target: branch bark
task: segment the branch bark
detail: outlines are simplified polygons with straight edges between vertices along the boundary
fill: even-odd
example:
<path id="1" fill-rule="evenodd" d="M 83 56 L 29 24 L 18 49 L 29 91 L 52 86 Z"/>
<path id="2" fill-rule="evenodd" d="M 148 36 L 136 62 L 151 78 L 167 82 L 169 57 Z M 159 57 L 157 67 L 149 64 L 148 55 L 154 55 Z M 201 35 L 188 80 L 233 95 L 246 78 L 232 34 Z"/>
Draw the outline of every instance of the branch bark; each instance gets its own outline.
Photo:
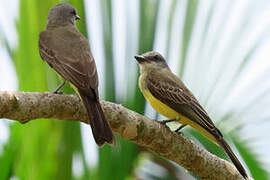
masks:
<path id="1" fill-rule="evenodd" d="M 169 129 L 153 120 L 128 109 L 119 104 L 104 101 L 100 101 L 105 113 L 105 114 L 114 132 L 138 145 L 146 148 L 156 153 L 165 158 L 175 162 L 203 179 L 220 180 L 233 180 L 243 179 L 234 166 L 230 163 L 213 155 L 190 140 L 169 130 Z M 0 118 L 6 118 L 18 121 L 21 123 L 25 123 L 31 120 L 42 118 L 55 118 L 61 120 L 73 120 L 87 123 L 87 115 L 84 107 L 79 98 L 75 95 L 59 95 L 48 92 L 43 93 L 33 92 L 16 92 L 0 91 Z"/>

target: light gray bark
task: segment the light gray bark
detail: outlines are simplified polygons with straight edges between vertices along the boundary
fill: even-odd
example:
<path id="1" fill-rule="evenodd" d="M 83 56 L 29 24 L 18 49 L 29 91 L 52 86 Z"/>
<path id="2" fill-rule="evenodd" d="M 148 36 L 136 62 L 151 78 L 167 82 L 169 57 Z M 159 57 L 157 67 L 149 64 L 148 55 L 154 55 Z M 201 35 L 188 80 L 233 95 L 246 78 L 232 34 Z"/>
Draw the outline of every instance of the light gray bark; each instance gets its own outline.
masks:
<path id="1" fill-rule="evenodd" d="M 219 158 L 207 151 L 190 140 L 169 130 L 169 129 L 153 120 L 128 109 L 119 104 L 104 101 L 100 101 L 105 113 L 105 114 L 114 132 L 140 146 L 144 147 L 153 152 L 182 166 L 202 179 L 221 180 L 232 180 L 243 179 L 234 166 L 229 162 Z M 33 92 L 14 92 L 0 91 L 0 118 L 6 118 L 18 121 L 23 123 L 40 118 L 55 118 L 61 120 L 73 120 L 87 123 L 87 117 L 85 109 L 82 103 L 78 97 L 74 95 L 59 95 L 48 92 L 43 93 Z"/>

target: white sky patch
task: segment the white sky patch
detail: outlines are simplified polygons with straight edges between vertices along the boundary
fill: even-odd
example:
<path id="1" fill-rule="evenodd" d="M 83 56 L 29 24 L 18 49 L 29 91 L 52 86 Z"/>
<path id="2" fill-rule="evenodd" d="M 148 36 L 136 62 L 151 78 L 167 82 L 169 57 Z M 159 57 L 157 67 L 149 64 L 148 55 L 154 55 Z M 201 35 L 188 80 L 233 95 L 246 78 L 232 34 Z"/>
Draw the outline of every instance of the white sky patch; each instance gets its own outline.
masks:
<path id="1" fill-rule="evenodd" d="M 172 20 L 172 24 L 171 35 L 170 44 L 167 45 L 171 48 L 169 48 L 168 59 L 168 64 L 171 69 L 175 74 L 179 74 L 180 61 L 179 61 L 182 51 L 181 52 L 182 45 L 183 35 L 182 37 L 183 32 L 184 28 L 183 30 L 185 20 L 185 16 L 186 12 L 187 1 L 176 1 L 175 13 Z"/>
<path id="2" fill-rule="evenodd" d="M 3 145 L 8 141 L 10 133 L 8 125 L 8 123 L 4 121 L 0 121 L 0 155 L 2 154 L 3 150 Z"/>
<path id="3" fill-rule="evenodd" d="M 124 1 L 128 4 L 126 4 L 125 15 L 128 18 L 125 18 L 126 24 L 126 33 L 125 44 L 126 46 L 125 51 L 126 49 L 125 65 L 124 74 L 122 74 L 118 73 L 117 76 L 123 76 L 124 78 L 124 83 L 125 93 L 121 96 L 125 96 L 124 102 L 125 100 L 126 102 L 128 98 L 134 99 L 135 91 L 137 87 L 137 83 L 132 83 L 136 81 L 137 75 L 138 64 L 135 59 L 134 56 L 138 53 L 139 31 L 139 27 L 138 25 L 140 21 L 139 20 L 139 5 L 140 1 L 136 0 L 130 0 L 128 1 Z"/>
<path id="4" fill-rule="evenodd" d="M 82 123 L 81 124 L 81 133 L 83 146 L 85 158 L 86 158 L 86 161 L 89 167 L 92 168 L 96 167 L 96 166 L 98 162 L 98 148 L 96 144 L 92 134 L 91 127 L 89 125 Z"/>
<path id="5" fill-rule="evenodd" d="M 228 105 L 232 106 L 236 100 L 239 102 L 244 101 L 246 97 L 247 97 L 251 90 L 256 92 L 256 93 L 260 92 L 258 90 L 259 86 L 254 86 L 254 84 L 259 83 L 262 87 L 264 84 L 265 88 L 268 85 L 264 83 L 256 82 L 258 78 L 258 77 L 267 71 L 270 71 L 270 61 L 265 57 L 270 57 L 270 50 L 269 52 L 270 44 L 270 39 L 269 39 L 267 44 L 258 50 L 252 57 L 252 59 L 257 59 L 255 60 L 250 62 L 248 66 L 245 68 L 238 81 L 236 86 L 232 89 L 231 96 L 228 97 L 225 102 Z M 242 108 L 237 103 L 233 108 L 240 109 L 238 108 Z M 253 97 L 249 97 L 249 99 L 251 98 Z M 253 95 L 255 95 L 254 92 Z M 263 90 L 266 88 L 262 89 Z"/>
<path id="6" fill-rule="evenodd" d="M 17 35 L 15 29 L 15 23 L 14 19 L 16 18 L 17 12 L 17 1 L 13 0 L 9 1 L 6 1 L 0 0 L 0 4 L 4 5 L 5 6 L 0 6 L 0 30 L 4 30 L 0 34 L 3 33 L 6 35 L 6 39 L 11 47 L 13 48 L 16 46 L 17 42 Z M 14 66 L 6 49 L 2 44 L 3 40 L 0 36 L 0 58 L 1 56 L 0 63 L 0 91 L 9 90 L 13 90 L 13 91 L 18 89 L 18 82 L 15 71 Z M 0 153 L 1 155 L 3 150 L 3 146 L 8 140 L 10 135 L 9 124 L 10 122 L 6 120 L 0 120 Z M 13 3 L 16 5 L 11 5 Z"/>
<path id="7" fill-rule="evenodd" d="M 10 180 L 19 180 L 19 178 L 15 176 L 10 177 Z"/>
<path id="8" fill-rule="evenodd" d="M 126 31 L 127 33 L 126 24 L 126 18 L 127 18 L 125 10 L 127 1 L 125 0 L 113 0 L 112 3 L 112 22 L 113 44 L 113 48 L 114 66 L 114 70 L 115 82 L 117 83 L 115 87 L 117 101 L 121 102 L 125 96 L 126 91 L 125 82 L 126 77 L 125 75 L 125 71 L 126 63 L 125 65 L 126 57 Z"/>
<path id="9" fill-rule="evenodd" d="M 0 90 L 17 90 L 18 88 L 18 83 L 14 66 L 5 48 L 2 48 L 4 47 L 0 45 L 0 58 L 1 56 L 0 63 Z"/>
<path id="10" fill-rule="evenodd" d="M 160 3 L 158 9 L 157 20 L 155 32 L 154 47 L 153 46 L 154 51 L 157 51 L 166 57 L 167 42 L 168 24 L 169 17 L 170 3 L 171 5 L 172 1 L 160 1 Z"/>
<path id="11" fill-rule="evenodd" d="M 150 174 L 151 175 L 158 177 L 164 177 L 166 174 L 167 173 L 165 169 L 159 165 L 149 160 L 147 160 L 143 162 L 142 167 L 141 165 L 137 171 L 137 177 L 139 177 L 139 179 L 148 179 Z"/>
<path id="12" fill-rule="evenodd" d="M 5 37 L 9 43 L 11 47 L 15 47 L 17 44 L 16 22 L 15 19 L 17 18 L 18 14 L 18 0 L 10 0 L 8 1 L 4 0 L 0 0 L 0 5 L 1 3 L 0 10 L 0 33 L 3 33 L 4 33 Z M 1 41 L 1 37 L 0 38 L 0 43 Z M 4 32 L 1 32 L 2 31 Z M 1 36 L 1 34 L 0 35 Z"/>
<path id="13" fill-rule="evenodd" d="M 86 17 L 85 21 L 87 26 L 88 35 L 90 43 L 91 50 L 95 60 L 99 77 L 99 90 L 101 98 L 104 97 L 105 87 L 104 89 L 105 77 L 104 79 L 105 73 L 105 63 L 106 61 L 104 53 L 104 45 L 103 32 L 102 23 L 101 8 L 100 1 L 96 0 L 91 0 L 93 1 L 84 1 Z"/>
<path id="14" fill-rule="evenodd" d="M 209 0 L 207 1 L 200 1 L 198 8 L 197 13 L 194 24 L 192 35 L 190 41 L 190 45 L 188 49 L 186 66 L 185 67 L 184 73 L 182 79 L 187 81 L 186 82 L 189 84 L 189 88 L 194 89 L 194 92 L 200 90 L 194 88 L 197 80 L 194 75 L 195 75 L 194 71 L 194 67 L 196 67 L 200 59 L 197 57 L 201 57 L 201 46 L 202 40 L 206 34 L 204 34 L 204 30 L 207 22 L 208 14 L 213 3 L 213 0 Z M 175 18 L 176 23 L 178 22 L 180 18 L 184 18 L 185 16 L 179 13 L 181 12 L 185 12 L 186 8 L 185 9 L 186 5 L 180 7 L 183 8 L 176 12 L 179 14 L 177 18 Z M 173 36 L 173 40 L 178 41 L 176 40 L 182 38 L 182 36 L 178 37 L 180 38 L 175 38 L 178 33 Z M 183 25 L 184 19 L 180 21 L 182 21 L 182 29 L 183 29 Z M 181 35 L 183 30 L 181 32 L 181 34 L 179 31 L 179 35 Z M 180 40 L 179 44 L 183 43 Z M 198 93 L 196 92 L 195 94 L 199 94 L 199 91 Z M 174 29 L 177 28 L 176 26 Z M 180 56 L 175 56 L 178 57 Z M 178 66 L 177 67 L 179 70 Z"/>
<path id="15" fill-rule="evenodd" d="M 83 163 L 83 162 L 82 158 L 80 154 L 75 154 L 73 155 L 72 164 L 72 172 L 75 178 L 79 178 L 78 179 L 82 177 L 84 172 Z"/>

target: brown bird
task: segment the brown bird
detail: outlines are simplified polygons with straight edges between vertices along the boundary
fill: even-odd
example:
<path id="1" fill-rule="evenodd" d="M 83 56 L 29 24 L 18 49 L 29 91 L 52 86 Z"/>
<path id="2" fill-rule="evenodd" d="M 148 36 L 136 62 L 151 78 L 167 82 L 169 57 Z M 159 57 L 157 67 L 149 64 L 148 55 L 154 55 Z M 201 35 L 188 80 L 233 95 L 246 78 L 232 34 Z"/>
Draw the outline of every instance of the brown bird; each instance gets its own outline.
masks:
<path id="1" fill-rule="evenodd" d="M 90 50 L 90 46 L 88 40 L 80 33 L 75 24 L 76 20 L 80 19 L 75 9 L 72 5 L 63 3 L 64 4 L 59 4 L 50 9 L 47 22 L 46 29 L 40 33 L 39 40 L 39 50 L 41 58 L 45 61 L 62 77 L 64 81 L 55 91 L 57 93 L 60 88 L 64 85 L 65 81 L 69 81 L 82 100 L 87 111 L 89 122 L 91 126 L 93 135 L 96 143 L 101 146 L 106 142 L 110 144 L 115 144 L 115 138 L 99 102 L 98 81 L 98 76 L 94 58 Z"/>
<path id="2" fill-rule="evenodd" d="M 230 158 L 242 176 L 247 180 L 248 176 L 244 168 L 230 147 L 224 139 L 222 134 L 216 127 L 206 112 L 193 95 L 180 79 L 176 75 L 172 73 L 163 56 L 156 52 L 148 52 L 139 56 L 134 56 L 139 63 L 140 67 L 140 71 L 139 86 L 141 91 L 146 99 L 151 105 L 153 108 L 163 115 L 170 119 L 176 119 L 182 124 L 178 130 L 182 128 L 187 125 L 191 126 L 208 138 L 216 144 L 222 147 Z M 169 122 L 173 120 L 168 120 Z"/>

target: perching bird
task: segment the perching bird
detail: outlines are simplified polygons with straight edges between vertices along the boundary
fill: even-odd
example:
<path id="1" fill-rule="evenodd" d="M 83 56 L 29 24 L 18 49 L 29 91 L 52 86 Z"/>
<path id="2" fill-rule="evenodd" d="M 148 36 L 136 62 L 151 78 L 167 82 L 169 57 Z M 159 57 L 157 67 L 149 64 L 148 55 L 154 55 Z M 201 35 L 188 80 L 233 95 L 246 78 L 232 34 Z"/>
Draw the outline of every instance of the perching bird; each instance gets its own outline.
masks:
<path id="1" fill-rule="evenodd" d="M 202 134 L 208 138 L 216 144 L 222 147 L 230 158 L 242 176 L 247 180 L 248 176 L 244 168 L 230 147 L 226 142 L 223 137 L 220 131 L 216 128 L 214 124 L 206 112 L 193 95 L 176 75 L 172 73 L 164 58 L 157 52 L 148 52 L 139 56 L 135 56 L 135 58 L 138 62 L 140 67 L 140 71 L 139 86 L 141 91 L 146 99 L 154 109 L 163 115 L 170 119 L 177 119 L 182 125 L 180 128 L 184 127 L 185 125 L 189 125 L 194 128 Z"/>
<path id="2" fill-rule="evenodd" d="M 106 142 L 110 144 L 115 144 L 115 139 L 111 129 L 102 109 L 99 101 L 98 82 L 98 76 L 95 61 L 90 49 L 88 40 L 80 33 L 75 24 L 76 20 L 80 19 L 75 9 L 72 5 L 63 3 L 64 4 L 58 4 L 51 8 L 48 17 L 46 29 L 40 33 L 39 40 L 39 50 L 41 58 L 45 61 L 61 76 L 64 81 L 57 89 L 56 92 L 64 85 L 65 81 L 69 81 L 81 98 L 87 111 L 89 122 L 91 126 L 93 135 L 96 142 L 100 147 Z"/>

